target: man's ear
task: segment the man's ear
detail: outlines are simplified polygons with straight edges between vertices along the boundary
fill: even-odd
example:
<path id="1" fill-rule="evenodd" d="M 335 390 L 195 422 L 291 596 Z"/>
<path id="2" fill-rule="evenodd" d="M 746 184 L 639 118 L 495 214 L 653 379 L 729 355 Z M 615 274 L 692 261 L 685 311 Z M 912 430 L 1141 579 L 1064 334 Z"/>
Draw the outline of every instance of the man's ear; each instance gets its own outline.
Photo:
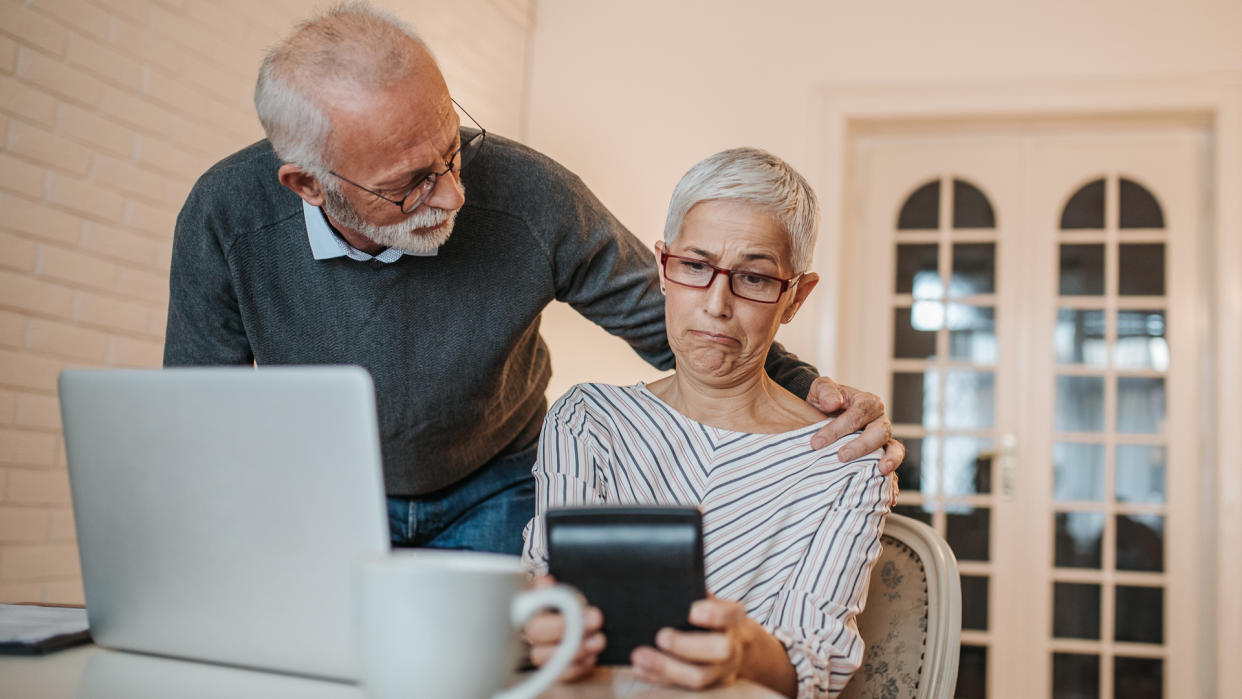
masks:
<path id="1" fill-rule="evenodd" d="M 807 272 L 799 279 L 794 291 L 794 298 L 792 303 L 785 311 L 781 319 L 781 323 L 790 323 L 808 296 L 818 283 L 819 279 L 818 275 L 811 272 Z"/>
<path id="2" fill-rule="evenodd" d="M 664 249 L 663 245 L 663 241 L 656 241 L 655 246 L 657 272 L 660 283 L 660 287 L 661 293 L 665 293 L 666 289 L 666 283 L 664 277 L 664 272 L 663 267 L 660 263 L 660 257 Z"/>
<path id="3" fill-rule="evenodd" d="M 298 165 L 291 163 L 285 163 L 278 168 L 278 179 L 282 185 L 288 188 L 312 206 L 321 206 L 324 201 L 323 189 L 317 178 L 304 170 Z"/>

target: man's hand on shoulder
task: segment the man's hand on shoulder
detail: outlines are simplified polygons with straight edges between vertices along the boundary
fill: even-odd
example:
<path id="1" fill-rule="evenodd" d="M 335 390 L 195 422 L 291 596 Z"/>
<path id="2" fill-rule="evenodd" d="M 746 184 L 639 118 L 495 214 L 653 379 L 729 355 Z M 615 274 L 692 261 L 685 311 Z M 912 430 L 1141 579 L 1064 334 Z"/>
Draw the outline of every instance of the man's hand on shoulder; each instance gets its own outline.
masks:
<path id="1" fill-rule="evenodd" d="M 821 376 L 813 382 L 806 398 L 808 403 L 827 414 L 837 414 L 836 419 L 812 436 L 811 446 L 816 449 L 822 448 L 845 436 L 861 429 L 863 433 L 859 437 L 846 443 L 840 450 L 840 461 L 849 461 L 860 457 L 878 448 L 884 447 L 884 454 L 879 465 L 880 472 L 886 475 L 894 471 L 904 460 L 905 446 L 891 437 L 891 423 L 885 413 L 885 408 L 880 396 L 851 387 L 838 384 L 829 378 Z"/>

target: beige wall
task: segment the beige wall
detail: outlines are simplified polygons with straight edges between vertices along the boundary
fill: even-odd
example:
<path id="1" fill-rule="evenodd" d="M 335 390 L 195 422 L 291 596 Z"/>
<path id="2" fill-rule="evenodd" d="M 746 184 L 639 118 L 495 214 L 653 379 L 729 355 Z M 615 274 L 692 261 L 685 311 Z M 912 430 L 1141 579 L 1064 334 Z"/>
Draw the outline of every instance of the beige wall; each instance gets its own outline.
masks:
<path id="1" fill-rule="evenodd" d="M 765 147 L 787 159 L 818 185 L 820 181 L 816 105 L 825 88 L 901 87 L 1015 83 L 1088 78 L 1156 78 L 1242 69 L 1242 3 L 1235 0 L 1093 1 L 953 0 L 949 2 L 808 0 L 633 0 L 617 3 L 540 0 L 533 44 L 529 142 L 576 171 L 639 237 L 652 242 L 660 235 L 669 195 L 679 176 L 697 160 L 724 148 L 742 145 Z M 554 357 L 554 396 L 582 379 L 630 382 L 653 373 L 622 344 L 562 307 L 545 314 L 545 329 Z M 810 314 L 805 312 L 778 336 L 806 358 L 818 355 Z M 831 260 L 819 259 L 820 274 L 834 274 Z"/>
<path id="2" fill-rule="evenodd" d="M 157 367 L 161 361 L 171 237 L 177 211 L 196 177 L 213 162 L 262 136 L 250 98 L 261 53 L 315 5 L 295 0 L 0 0 L 0 283 L 0 601 L 76 602 L 82 597 L 55 387 L 58 371 L 77 366 Z M 485 127 L 520 137 L 530 11 L 527 0 L 471 0 L 467 2 L 392 0 L 384 5 L 414 24 L 436 51 L 455 96 Z"/>

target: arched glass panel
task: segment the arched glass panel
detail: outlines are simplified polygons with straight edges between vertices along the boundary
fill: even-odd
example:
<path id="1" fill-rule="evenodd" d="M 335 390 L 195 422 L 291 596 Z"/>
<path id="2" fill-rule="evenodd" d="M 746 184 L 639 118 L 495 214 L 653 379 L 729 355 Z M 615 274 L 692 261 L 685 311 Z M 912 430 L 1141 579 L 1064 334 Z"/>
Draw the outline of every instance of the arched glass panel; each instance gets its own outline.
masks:
<path id="1" fill-rule="evenodd" d="M 1105 217 L 1105 179 L 1097 179 L 1083 186 L 1071 197 L 1062 212 L 1060 229 L 1103 229 Z"/>
<path id="2" fill-rule="evenodd" d="M 1155 197 L 1149 190 L 1133 181 L 1122 177 L 1119 182 L 1120 228 L 1163 228 L 1165 224 L 1161 207 Z"/>
<path id="3" fill-rule="evenodd" d="M 980 189 L 969 183 L 956 178 L 953 183 L 953 227 L 959 229 L 982 228 L 995 228 L 995 217 L 993 209 L 987 197 Z"/>
<path id="4" fill-rule="evenodd" d="M 901 230 L 936 230 L 939 224 L 940 180 L 934 180 L 920 187 L 907 198 L 900 211 L 897 228 Z"/>

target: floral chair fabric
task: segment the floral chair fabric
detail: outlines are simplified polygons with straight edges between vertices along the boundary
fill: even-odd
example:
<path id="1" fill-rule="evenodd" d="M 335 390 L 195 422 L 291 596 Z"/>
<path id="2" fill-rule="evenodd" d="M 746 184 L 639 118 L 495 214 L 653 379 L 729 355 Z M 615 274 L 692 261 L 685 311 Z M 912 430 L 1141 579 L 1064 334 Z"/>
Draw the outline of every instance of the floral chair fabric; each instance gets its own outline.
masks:
<path id="1" fill-rule="evenodd" d="M 926 650 L 928 621 L 928 583 L 924 566 L 918 554 L 907 545 L 888 535 L 882 535 L 882 551 L 873 569 L 869 586 L 866 606 L 856 620 L 860 633 L 866 644 L 862 664 L 840 696 L 844 699 L 906 699 L 918 696 Z"/>

